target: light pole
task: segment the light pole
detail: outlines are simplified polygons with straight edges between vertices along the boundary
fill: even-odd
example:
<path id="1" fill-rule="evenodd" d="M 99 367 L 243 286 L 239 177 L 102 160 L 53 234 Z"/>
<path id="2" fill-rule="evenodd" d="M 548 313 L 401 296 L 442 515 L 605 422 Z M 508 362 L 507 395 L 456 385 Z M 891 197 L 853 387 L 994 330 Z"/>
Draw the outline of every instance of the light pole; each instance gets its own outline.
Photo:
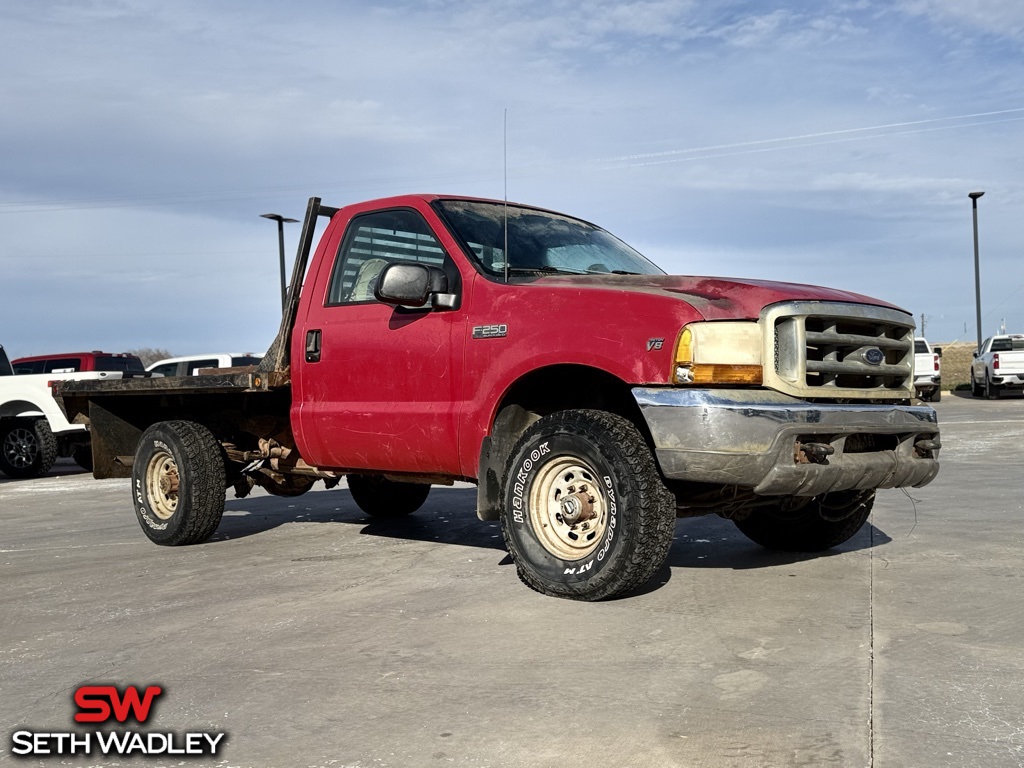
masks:
<path id="1" fill-rule="evenodd" d="M 277 214 L 270 213 L 266 214 L 262 214 L 261 217 L 276 221 L 278 226 L 280 272 L 282 309 L 284 309 L 286 302 L 286 286 L 285 263 L 285 256 L 283 227 L 284 223 L 296 223 L 297 219 L 287 218 Z"/>
<path id="2" fill-rule="evenodd" d="M 982 197 L 985 193 L 984 191 L 969 192 L 969 196 L 972 201 L 973 219 L 974 251 L 975 284 L 976 292 L 976 317 L 977 339 L 977 352 L 980 353 L 982 345 L 982 324 L 980 282 L 979 252 L 978 237 L 978 221 L 977 204 L 978 198 Z"/>

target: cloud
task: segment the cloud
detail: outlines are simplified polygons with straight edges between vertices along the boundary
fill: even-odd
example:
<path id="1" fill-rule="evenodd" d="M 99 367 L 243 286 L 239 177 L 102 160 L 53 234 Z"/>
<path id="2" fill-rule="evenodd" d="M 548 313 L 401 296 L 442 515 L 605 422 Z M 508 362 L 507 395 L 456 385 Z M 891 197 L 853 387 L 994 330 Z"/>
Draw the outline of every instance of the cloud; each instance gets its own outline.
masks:
<path id="1" fill-rule="evenodd" d="M 897 5 L 903 13 L 913 16 L 926 18 L 949 32 L 958 35 L 964 34 L 964 24 L 978 32 L 999 37 L 1019 39 L 1024 37 L 1024 5 L 1013 0 L 975 0 L 966 3 L 955 0 L 905 0 Z"/>
<path id="2" fill-rule="evenodd" d="M 40 319 L 25 336 L 56 342 L 71 333 L 88 345 L 113 346 L 136 330 L 147 337 L 129 344 L 193 351 L 186 339 L 222 338 L 228 348 L 250 347 L 274 329 L 276 238 L 258 214 L 273 210 L 298 219 L 310 194 L 332 205 L 417 189 L 501 197 L 506 147 L 511 197 L 579 214 L 671 259 L 673 270 L 770 274 L 796 280 L 902 286 L 913 302 L 956 306 L 961 284 L 921 264 L 956 263 L 963 243 L 966 190 L 985 187 L 982 242 L 1000 280 L 985 295 L 1024 284 L 1015 223 L 1024 195 L 1018 158 L 1024 154 L 1021 126 L 1010 113 L 943 122 L 944 118 L 1024 107 L 1024 61 L 1015 40 L 1022 13 L 1009 3 L 878 2 L 626 1 L 581 4 L 567 0 L 407 0 L 370 4 L 318 2 L 288 8 L 261 0 L 216 3 L 95 0 L 6 5 L 0 12 L 0 95 L 6 111 L 0 125 L 0 273 L 13 300 L 0 302 L 0 322 L 13 327 L 44 294 L 67 315 Z M 167 297 L 189 297 L 188 313 Z M 286 229 L 289 255 L 299 232 Z"/>

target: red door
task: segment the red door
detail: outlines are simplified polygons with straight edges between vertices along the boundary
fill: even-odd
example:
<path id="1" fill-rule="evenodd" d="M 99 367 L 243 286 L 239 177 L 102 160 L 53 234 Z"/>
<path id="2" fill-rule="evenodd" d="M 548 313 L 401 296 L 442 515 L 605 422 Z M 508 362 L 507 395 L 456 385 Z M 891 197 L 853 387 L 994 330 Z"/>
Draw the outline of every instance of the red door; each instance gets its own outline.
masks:
<path id="1" fill-rule="evenodd" d="M 374 300 L 372 291 L 378 274 L 389 262 L 414 261 L 442 267 L 449 276 L 450 291 L 458 293 L 461 288 L 459 269 L 427 222 L 428 211 L 413 201 L 406 207 L 360 213 L 356 207 L 349 215 L 332 266 L 324 262 L 316 276 L 303 328 L 297 328 L 292 360 L 302 368 L 296 391 L 300 440 L 306 460 L 317 466 L 414 473 L 459 475 L 458 429 L 462 360 L 465 338 L 464 310 L 400 309 Z M 299 340 L 319 331 L 319 361 L 295 360 Z"/>

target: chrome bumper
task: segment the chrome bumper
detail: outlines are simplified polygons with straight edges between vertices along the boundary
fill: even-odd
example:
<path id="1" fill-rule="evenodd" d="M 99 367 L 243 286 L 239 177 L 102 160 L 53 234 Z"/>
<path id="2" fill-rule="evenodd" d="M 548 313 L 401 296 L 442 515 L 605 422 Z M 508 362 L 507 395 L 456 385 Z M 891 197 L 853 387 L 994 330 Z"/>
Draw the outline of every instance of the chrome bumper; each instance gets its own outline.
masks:
<path id="1" fill-rule="evenodd" d="M 651 433 L 658 462 L 666 478 L 752 488 L 757 494 L 811 496 L 837 490 L 921 486 L 931 481 L 938 472 L 937 450 L 923 456 L 914 446 L 918 440 L 937 440 L 939 433 L 935 410 L 925 406 L 811 403 L 769 390 L 700 390 L 638 387 L 632 390 Z M 835 450 L 825 463 L 800 463 L 799 443 L 827 443 Z"/>

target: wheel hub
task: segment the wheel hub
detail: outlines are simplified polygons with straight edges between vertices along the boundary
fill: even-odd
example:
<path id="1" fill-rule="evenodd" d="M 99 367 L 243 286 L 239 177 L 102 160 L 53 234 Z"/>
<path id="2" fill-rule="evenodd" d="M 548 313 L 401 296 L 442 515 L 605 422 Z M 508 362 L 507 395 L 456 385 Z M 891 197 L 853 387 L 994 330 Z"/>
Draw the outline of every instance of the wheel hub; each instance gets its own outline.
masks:
<path id="1" fill-rule="evenodd" d="M 543 547 L 552 554 L 564 560 L 578 560 L 589 556 L 600 546 L 607 527 L 607 507 L 594 470 L 577 457 L 561 456 L 553 459 L 540 469 L 530 491 L 529 512 L 532 527 Z"/>
<path id="2" fill-rule="evenodd" d="M 597 500 L 585 490 L 581 491 L 563 498 L 561 502 L 561 515 L 564 522 L 570 526 L 590 520 L 597 516 L 595 504 Z"/>
<path id="3" fill-rule="evenodd" d="M 147 466 L 145 471 L 147 493 L 150 509 L 159 519 L 166 520 L 173 516 L 178 507 L 180 484 L 180 478 L 177 465 L 173 457 L 170 453 L 161 450 L 154 453 Z"/>

